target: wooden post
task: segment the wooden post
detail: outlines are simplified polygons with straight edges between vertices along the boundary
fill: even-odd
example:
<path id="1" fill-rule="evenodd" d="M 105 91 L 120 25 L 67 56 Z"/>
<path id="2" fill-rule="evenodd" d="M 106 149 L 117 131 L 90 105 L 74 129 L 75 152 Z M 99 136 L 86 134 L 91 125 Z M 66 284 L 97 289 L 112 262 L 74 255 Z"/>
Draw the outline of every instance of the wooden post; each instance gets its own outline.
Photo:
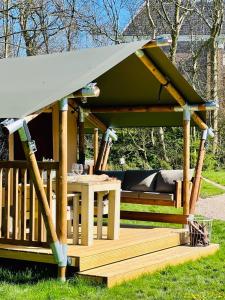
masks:
<path id="1" fill-rule="evenodd" d="M 84 129 L 84 113 L 82 109 L 82 108 L 79 107 L 79 159 L 78 161 L 79 163 L 84 165 L 85 163 L 85 150 Z"/>
<path id="2" fill-rule="evenodd" d="M 62 99 L 59 103 L 59 194 L 58 217 L 59 215 L 58 225 L 59 233 L 58 231 L 59 241 L 65 254 L 66 251 L 67 243 L 67 121 L 68 107 L 68 103 L 67 99 Z M 65 280 L 66 272 L 66 264 L 58 267 L 58 278 L 61 280 Z"/>
<path id="3" fill-rule="evenodd" d="M 59 159 L 59 133 L 58 135 L 59 129 L 59 108 L 57 104 L 55 104 L 52 108 L 52 127 L 53 149 L 53 159 L 56 161 L 60 160 Z"/>
<path id="4" fill-rule="evenodd" d="M 198 199 L 199 190 L 201 181 L 201 175 L 203 164 L 204 159 L 205 155 L 205 145 L 207 137 L 208 131 L 209 130 L 204 130 L 201 138 L 198 156 L 195 172 L 195 176 L 194 178 L 191 196 L 190 201 L 190 214 L 194 214 L 195 210 L 196 203 Z"/>
<path id="5" fill-rule="evenodd" d="M 98 140 L 98 128 L 94 128 L 93 142 L 94 158 L 94 166 L 96 165 L 98 154 L 98 147 L 99 149 Z"/>
<path id="6" fill-rule="evenodd" d="M 184 108 L 183 119 L 183 132 L 184 136 L 183 155 L 183 214 L 188 216 L 189 212 L 189 206 L 190 194 L 189 190 L 190 190 L 189 186 L 190 166 L 190 112 L 188 108 Z"/>
<path id="7" fill-rule="evenodd" d="M 112 141 L 110 137 L 106 145 L 104 154 L 102 163 L 101 170 L 104 170 L 102 171 L 106 170 L 108 160 L 110 152 Z"/>
<path id="8" fill-rule="evenodd" d="M 95 171 L 100 170 L 101 170 L 101 167 L 104 155 L 107 142 L 106 139 L 107 141 L 107 133 L 105 132 L 102 137 L 102 138 L 99 151 L 98 154 L 98 155 L 95 167 Z"/>

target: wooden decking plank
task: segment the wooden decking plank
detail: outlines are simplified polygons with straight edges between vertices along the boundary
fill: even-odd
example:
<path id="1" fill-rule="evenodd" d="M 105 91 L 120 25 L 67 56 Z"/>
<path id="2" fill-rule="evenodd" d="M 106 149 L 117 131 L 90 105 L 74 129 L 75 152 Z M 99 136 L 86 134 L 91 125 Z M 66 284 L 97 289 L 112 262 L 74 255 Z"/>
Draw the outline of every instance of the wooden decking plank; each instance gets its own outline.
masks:
<path id="1" fill-rule="evenodd" d="M 158 231 L 148 230 L 144 229 L 146 230 L 138 232 L 135 234 L 128 236 L 123 236 L 118 240 L 95 240 L 94 245 L 93 247 L 84 246 L 76 245 L 70 245 L 68 251 L 71 256 L 76 255 L 74 256 L 78 255 L 82 257 L 98 253 L 102 251 L 103 252 L 104 252 L 109 249 L 116 249 L 125 246 L 129 245 L 131 246 L 139 242 L 146 241 L 154 240 L 159 238 L 163 238 L 167 236 L 172 234 L 174 235 L 178 235 L 184 232 L 184 230 L 171 229 L 169 230 L 162 230 Z"/>
<path id="2" fill-rule="evenodd" d="M 185 262 L 190 261 L 213 254 L 218 250 L 219 246 L 216 244 L 212 244 L 207 247 L 198 247 L 180 246 L 141 256 L 112 264 L 105 266 L 77 273 L 80 276 L 89 278 L 98 282 L 106 283 L 109 288 L 124 281 L 130 280 L 136 278 L 142 274 L 151 273 L 162 269 L 168 266 L 177 265 Z"/>
<path id="3" fill-rule="evenodd" d="M 157 251 L 168 248 L 173 247 L 180 245 L 180 239 L 179 235 L 170 235 L 160 238 L 149 241 L 143 242 L 138 243 L 131 246 L 127 245 L 119 248 L 106 251 L 101 253 L 97 253 L 97 254 L 84 257 L 80 257 L 79 268 L 81 270 L 89 269 L 104 265 L 113 263 L 119 261 L 125 260 L 134 257 Z"/>

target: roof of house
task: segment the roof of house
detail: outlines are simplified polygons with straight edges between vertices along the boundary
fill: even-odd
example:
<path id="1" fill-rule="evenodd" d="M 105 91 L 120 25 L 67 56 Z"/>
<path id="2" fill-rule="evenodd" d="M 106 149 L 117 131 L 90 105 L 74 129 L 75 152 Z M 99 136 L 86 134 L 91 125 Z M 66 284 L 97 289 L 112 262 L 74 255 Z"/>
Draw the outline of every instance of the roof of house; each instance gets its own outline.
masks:
<path id="1" fill-rule="evenodd" d="M 176 101 L 169 94 L 152 75 L 134 53 L 150 41 L 139 41 L 130 43 L 91 49 L 86 49 L 69 52 L 54 54 L 31 57 L 15 58 L 0 60 L 0 80 L 1 84 L 0 95 L 0 103 L 1 107 L 0 114 L 0 118 L 22 118 L 59 100 L 82 88 L 89 83 L 95 81 L 100 88 L 101 92 L 99 98 L 88 98 L 88 103 L 82 106 L 87 108 L 105 106 L 117 107 L 121 106 L 158 105 L 177 105 Z M 107 126 L 120 127 L 163 126 L 177 126 L 182 124 L 182 113 L 175 112 L 173 113 L 107 113 L 96 114 Z M 144 49 L 147 56 L 150 57 L 157 67 L 177 89 L 188 103 L 193 104 L 205 103 L 204 101 L 193 89 L 169 60 L 162 50 L 158 46 Z M 204 120 L 204 114 L 200 113 Z"/>

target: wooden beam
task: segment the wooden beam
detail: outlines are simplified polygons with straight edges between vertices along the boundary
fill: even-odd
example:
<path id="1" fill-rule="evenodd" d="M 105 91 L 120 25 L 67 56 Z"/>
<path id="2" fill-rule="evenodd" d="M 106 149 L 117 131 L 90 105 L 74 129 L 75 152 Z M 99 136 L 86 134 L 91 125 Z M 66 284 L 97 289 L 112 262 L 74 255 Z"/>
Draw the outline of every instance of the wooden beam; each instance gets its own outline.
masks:
<path id="1" fill-rule="evenodd" d="M 198 199 L 199 192 L 201 181 L 201 174 L 204 160 L 205 154 L 205 146 L 207 135 L 207 130 L 205 131 L 203 131 L 202 136 L 200 143 L 199 149 L 197 162 L 196 164 L 195 175 L 194 179 L 193 184 L 190 201 L 190 214 L 194 214 L 195 210 L 196 203 Z"/>
<path id="2" fill-rule="evenodd" d="M 93 113 L 130 113 L 128 112 L 135 113 L 156 112 L 182 112 L 183 110 L 184 109 L 180 106 L 166 105 L 144 105 L 140 106 L 122 106 L 114 107 L 116 106 L 98 107 L 92 108 L 89 110 Z M 191 111 L 205 111 L 212 110 L 212 106 L 208 108 L 205 104 L 200 104 L 198 105 L 191 105 L 189 106 Z M 213 108 L 216 109 L 216 107 Z"/>
<path id="3" fill-rule="evenodd" d="M 58 235 L 60 243 L 64 246 L 67 245 L 67 126 L 68 104 L 68 99 L 64 99 L 59 102 L 59 188 L 59 196 L 58 213 L 59 217 L 58 224 L 58 228 L 59 230 Z M 65 280 L 66 266 L 58 266 L 58 276 L 61 280 Z"/>
<path id="4" fill-rule="evenodd" d="M 152 74 L 163 86 L 172 97 L 176 100 L 179 105 L 183 107 L 187 104 L 185 99 L 183 97 L 172 84 L 157 68 L 148 56 L 142 50 L 138 50 L 137 52 L 136 50 L 136 54 L 139 59 L 147 68 Z M 204 130 L 208 128 L 208 127 L 198 115 L 194 112 L 192 114 L 192 118 L 199 127 Z"/>
<path id="5" fill-rule="evenodd" d="M 84 113 L 82 109 L 80 107 L 78 116 L 79 122 L 78 126 L 79 132 L 79 158 L 78 162 L 83 165 L 85 164 L 85 137 L 84 120 Z"/>
<path id="6" fill-rule="evenodd" d="M 55 161 L 59 161 L 59 107 L 57 102 L 52 108 L 52 130 L 53 148 L 53 158 Z"/>
<path id="7" fill-rule="evenodd" d="M 97 128 L 98 128 L 103 132 L 105 132 L 107 130 L 107 126 L 94 115 L 95 114 L 90 113 L 86 115 L 85 118 L 93 125 Z"/>
<path id="8" fill-rule="evenodd" d="M 189 180 L 190 174 L 190 111 L 186 110 L 185 112 L 184 110 L 183 130 L 183 136 L 184 140 L 183 149 L 183 214 L 188 216 L 189 212 L 190 190 L 189 186 L 190 178 Z"/>
<path id="9" fill-rule="evenodd" d="M 187 215 L 170 214 L 156 213 L 143 212 L 133 211 L 123 211 L 123 209 L 120 213 L 120 219 L 133 220 L 145 221 L 162 222 L 180 224 L 187 224 Z"/>
<path id="10" fill-rule="evenodd" d="M 98 134 L 98 128 L 94 128 L 93 140 L 93 144 L 94 158 L 94 165 L 96 164 L 97 160 L 99 147 Z"/>
<path id="11" fill-rule="evenodd" d="M 73 112 L 73 110 L 70 106 L 68 112 L 68 126 L 67 135 L 68 145 L 67 158 L 67 167 L 68 171 L 70 171 L 72 167 L 72 164 L 77 162 L 77 150 L 78 146 L 77 139 L 78 130 L 77 121 L 77 116 L 78 116 L 77 112 Z"/>

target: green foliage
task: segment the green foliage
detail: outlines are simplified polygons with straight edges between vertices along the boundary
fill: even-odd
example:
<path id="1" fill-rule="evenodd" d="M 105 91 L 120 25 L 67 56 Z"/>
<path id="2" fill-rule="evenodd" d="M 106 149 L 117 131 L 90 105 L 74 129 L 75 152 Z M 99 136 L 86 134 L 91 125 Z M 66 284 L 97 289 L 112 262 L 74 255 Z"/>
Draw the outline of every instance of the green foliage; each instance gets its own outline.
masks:
<path id="1" fill-rule="evenodd" d="M 223 194 L 225 193 L 225 191 L 211 184 L 206 182 L 203 180 L 201 187 L 201 191 L 200 194 L 201 198 L 205 198 L 214 196 L 218 195 Z"/>
<path id="2" fill-rule="evenodd" d="M 216 171 L 210 170 L 206 170 L 208 171 L 203 171 L 203 176 L 217 183 L 225 186 L 225 170 L 220 170 Z"/>

